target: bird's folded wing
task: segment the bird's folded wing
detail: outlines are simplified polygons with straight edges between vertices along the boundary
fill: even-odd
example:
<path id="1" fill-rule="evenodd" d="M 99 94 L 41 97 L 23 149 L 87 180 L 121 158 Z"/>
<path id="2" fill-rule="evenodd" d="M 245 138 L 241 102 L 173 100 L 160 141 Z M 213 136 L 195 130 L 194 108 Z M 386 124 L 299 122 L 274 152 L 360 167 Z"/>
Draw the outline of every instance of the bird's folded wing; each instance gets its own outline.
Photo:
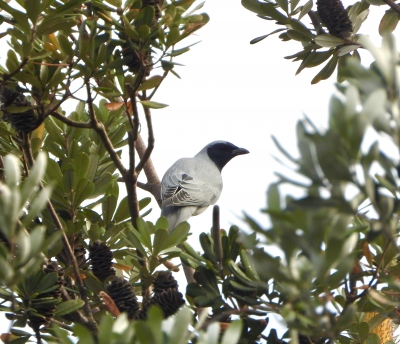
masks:
<path id="1" fill-rule="evenodd" d="M 171 206 L 207 206 L 213 204 L 218 196 L 218 192 L 219 190 L 208 183 L 196 179 L 187 174 L 179 174 L 175 173 L 165 175 L 162 182 L 162 207 Z"/>

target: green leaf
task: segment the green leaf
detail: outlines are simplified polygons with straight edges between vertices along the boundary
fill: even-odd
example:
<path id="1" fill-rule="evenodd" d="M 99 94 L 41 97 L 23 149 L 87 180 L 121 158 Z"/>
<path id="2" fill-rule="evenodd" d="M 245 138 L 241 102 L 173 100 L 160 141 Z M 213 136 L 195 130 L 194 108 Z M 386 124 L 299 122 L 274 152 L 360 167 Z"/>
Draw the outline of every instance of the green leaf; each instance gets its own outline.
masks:
<path id="1" fill-rule="evenodd" d="M 151 246 L 151 241 L 150 232 L 147 224 L 140 216 L 138 219 L 137 217 L 136 223 L 138 231 L 140 234 L 142 239 L 141 241 L 147 248 L 151 249 L 152 245 Z"/>
<path id="2" fill-rule="evenodd" d="M 31 0 L 25 3 L 25 4 L 28 17 L 32 23 L 36 23 L 36 21 L 41 9 L 40 8 L 40 0 Z"/>
<path id="3" fill-rule="evenodd" d="M 287 30 L 287 34 L 291 39 L 302 42 L 309 42 L 310 40 L 309 36 L 303 34 L 295 30 Z"/>
<path id="4" fill-rule="evenodd" d="M 233 320 L 235 321 L 231 322 L 228 328 L 224 333 L 221 342 L 221 344 L 227 344 L 236 343 L 240 340 L 243 325 L 241 320 Z"/>
<path id="5" fill-rule="evenodd" d="M 84 301 L 82 300 L 70 300 L 63 302 L 58 305 L 57 305 L 55 313 L 56 316 L 59 316 L 71 313 L 72 312 L 79 309 L 80 308 L 84 305 Z"/>
<path id="6" fill-rule="evenodd" d="M 168 33 L 166 42 L 166 46 L 168 47 L 175 44 L 176 43 L 180 40 L 180 33 L 179 28 L 174 26 L 175 27 L 171 27 L 169 32 Z"/>
<path id="7" fill-rule="evenodd" d="M 77 186 L 77 190 L 75 191 L 74 198 L 74 205 L 75 209 L 84 201 L 90 197 L 95 189 L 95 185 L 92 182 L 85 178 L 83 178 L 78 182 Z"/>
<path id="8" fill-rule="evenodd" d="M 153 6 L 146 6 L 138 13 L 139 14 L 135 17 L 134 22 L 136 29 L 139 29 L 140 26 L 143 25 L 150 27 L 152 26 L 154 17 L 155 15 L 155 10 Z"/>
<path id="9" fill-rule="evenodd" d="M 153 241 L 153 248 L 152 252 L 154 256 L 162 253 L 162 250 L 165 248 L 170 248 L 165 245 L 167 241 L 168 235 L 168 230 L 166 229 L 157 229 L 155 232 L 154 238 Z"/>
<path id="10" fill-rule="evenodd" d="M 130 245 L 136 248 L 145 256 L 146 256 L 146 251 L 141 243 L 142 241 L 142 239 L 140 233 L 129 224 L 128 225 L 129 230 L 125 232 L 126 240 L 129 244 Z"/>
<path id="11" fill-rule="evenodd" d="M 182 222 L 171 232 L 167 239 L 164 247 L 168 247 L 177 246 L 187 239 L 187 237 L 190 230 L 190 225 L 186 222 Z"/>
<path id="12" fill-rule="evenodd" d="M 254 44 L 259 42 L 261 41 L 269 36 L 279 32 L 285 31 L 287 30 L 282 28 L 280 29 L 274 30 L 274 31 L 266 35 L 261 36 L 253 39 L 250 41 L 250 44 Z"/>
<path id="13" fill-rule="evenodd" d="M 89 167 L 89 156 L 85 153 L 81 153 L 77 154 L 74 154 L 74 160 L 73 162 L 76 180 L 79 181 L 82 179 L 87 178 L 87 174 Z"/>
<path id="14" fill-rule="evenodd" d="M 379 336 L 378 335 L 374 333 L 370 333 L 367 338 L 366 343 L 367 344 L 381 344 L 381 340 Z"/>
<path id="15" fill-rule="evenodd" d="M 47 185 L 42 189 L 30 204 L 28 210 L 28 214 L 24 217 L 22 222 L 25 227 L 35 218 L 37 217 L 40 212 L 44 209 L 47 204 L 52 192 L 52 187 L 51 185 Z"/>
<path id="16" fill-rule="evenodd" d="M 62 53 L 70 57 L 71 59 L 74 55 L 74 51 L 73 53 L 72 45 L 73 43 L 69 40 L 67 36 L 62 33 L 59 33 L 57 37 L 58 37 L 58 39 Z"/>
<path id="17" fill-rule="evenodd" d="M 307 36 L 308 38 L 312 39 L 315 37 L 312 33 L 301 21 L 294 19 L 290 19 L 290 26 L 291 26 L 293 30 L 295 30 L 303 35 Z"/>
<path id="18" fill-rule="evenodd" d="M 325 80 L 329 78 L 333 73 L 336 68 L 338 57 L 335 55 L 332 56 L 332 57 L 322 70 L 312 79 L 311 84 L 315 84 L 322 80 Z"/>
<path id="19" fill-rule="evenodd" d="M 388 33 L 392 33 L 395 29 L 396 28 L 399 21 L 399 14 L 392 9 L 389 9 L 391 10 L 386 11 L 381 20 L 379 26 L 379 33 L 382 37 L 383 36 Z"/>
<path id="20" fill-rule="evenodd" d="M 188 334 L 188 329 L 190 324 L 193 317 L 191 310 L 187 307 L 183 307 L 175 316 L 175 320 L 173 329 L 170 333 L 168 339 L 168 344 L 187 344 L 187 336 L 184 334 Z"/>
<path id="21" fill-rule="evenodd" d="M 129 209 L 128 200 L 127 196 L 123 198 L 119 204 L 114 216 L 113 221 L 117 223 L 121 222 L 129 218 L 130 218 L 130 213 Z"/>
<path id="22" fill-rule="evenodd" d="M 310 0 L 303 6 L 298 19 L 300 20 L 312 9 L 313 5 L 313 1 L 311 0 Z"/>
<path id="23" fill-rule="evenodd" d="M 102 203 L 102 209 L 103 219 L 106 225 L 110 224 L 117 205 L 118 197 L 112 194 L 106 197 L 105 197 L 103 202 Z"/>
<path id="24" fill-rule="evenodd" d="M 286 0 L 276 0 L 276 4 L 277 3 L 279 7 L 281 7 L 284 12 L 288 13 L 288 1 Z"/>
<path id="25" fill-rule="evenodd" d="M 139 86 L 138 90 L 140 91 L 144 90 L 148 90 L 159 86 L 163 79 L 163 77 L 159 75 L 155 75 L 146 80 Z"/>
<path id="26" fill-rule="evenodd" d="M 75 336 L 79 338 L 79 343 L 91 344 L 95 344 L 92 334 L 89 329 L 82 325 L 78 323 L 75 323 L 73 328 L 73 332 Z M 73 301 L 75 300 L 70 300 Z"/>
<path id="27" fill-rule="evenodd" d="M 328 34 L 320 34 L 322 35 L 317 35 L 314 39 L 317 44 L 323 47 L 335 47 L 339 45 L 347 43 L 342 39 Z"/>
<path id="28" fill-rule="evenodd" d="M 152 101 L 140 101 L 140 103 L 144 106 L 148 108 L 157 109 L 159 109 L 164 108 L 168 106 L 167 104 L 160 103 Z"/>
<path id="29" fill-rule="evenodd" d="M 166 217 L 161 217 L 158 219 L 157 220 L 155 224 L 155 230 L 160 229 L 168 229 L 168 219 L 167 221 Z"/>

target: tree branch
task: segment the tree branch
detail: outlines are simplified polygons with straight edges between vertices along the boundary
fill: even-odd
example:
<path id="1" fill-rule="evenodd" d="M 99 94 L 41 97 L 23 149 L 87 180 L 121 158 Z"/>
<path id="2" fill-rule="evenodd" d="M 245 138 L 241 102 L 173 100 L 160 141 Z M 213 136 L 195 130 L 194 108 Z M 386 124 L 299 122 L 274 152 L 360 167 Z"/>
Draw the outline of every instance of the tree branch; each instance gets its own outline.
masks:
<path id="1" fill-rule="evenodd" d="M 91 96 L 90 86 L 88 82 L 86 82 L 87 97 L 87 101 L 89 109 L 89 115 L 91 119 L 91 128 L 94 129 L 99 136 L 107 151 L 110 155 L 110 157 L 123 177 L 126 179 L 127 171 L 122 163 L 111 142 L 104 127 L 103 123 L 99 122 L 96 117 L 93 106 L 93 100 Z"/>
<path id="2" fill-rule="evenodd" d="M 141 171 L 149 159 L 152 152 L 154 148 L 154 143 L 155 141 L 154 134 L 151 117 L 151 113 L 149 108 L 144 106 L 143 107 L 144 111 L 148 130 L 148 143 L 147 147 L 141 157 L 139 164 L 136 166 L 135 171 L 138 176 Z"/>
<path id="3" fill-rule="evenodd" d="M 383 2 L 384 2 L 388 5 L 396 12 L 399 14 L 400 14 L 400 6 L 395 3 L 394 1 L 390 0 L 383 0 Z"/>
<path id="4" fill-rule="evenodd" d="M 70 119 L 66 117 L 57 111 L 53 111 L 50 115 L 56 118 L 65 124 L 72 127 L 83 128 L 93 128 L 92 124 L 89 122 L 80 122 L 73 120 Z"/>
<path id="5" fill-rule="evenodd" d="M 155 168 L 152 161 L 150 157 L 149 157 L 144 165 L 143 170 L 146 176 L 147 180 L 147 184 L 137 182 L 139 187 L 149 192 L 153 195 L 161 209 L 161 183 Z M 146 150 L 146 146 L 140 134 L 139 133 L 136 143 L 135 147 L 138 154 L 142 160 Z"/>

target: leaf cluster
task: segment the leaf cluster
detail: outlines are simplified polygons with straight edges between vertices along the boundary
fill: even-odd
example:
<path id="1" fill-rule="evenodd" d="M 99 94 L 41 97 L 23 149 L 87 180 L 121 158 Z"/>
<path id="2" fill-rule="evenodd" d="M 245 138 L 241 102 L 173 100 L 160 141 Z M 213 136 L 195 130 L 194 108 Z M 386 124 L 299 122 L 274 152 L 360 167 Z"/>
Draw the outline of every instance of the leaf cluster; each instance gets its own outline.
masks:
<path id="1" fill-rule="evenodd" d="M 283 41 L 297 41 L 301 44 L 302 50 L 286 57 L 294 62 L 301 62 L 296 75 L 306 68 L 313 68 L 325 63 L 324 67 L 316 74 L 310 83 L 314 84 L 327 79 L 337 70 L 337 79 L 340 83 L 346 79 L 340 75 L 338 67 L 344 65 L 348 59 L 362 60 L 358 50 L 364 47 L 361 41 L 359 32 L 370 11 L 370 7 L 386 5 L 383 1 L 365 0 L 355 2 L 346 8 L 348 19 L 352 25 L 352 33 L 344 37 L 331 35 L 324 30 L 325 24 L 321 20 L 318 10 L 314 10 L 314 2 L 310 0 L 304 3 L 299 0 L 293 1 L 275 1 L 242 0 L 242 5 L 249 11 L 256 13 L 258 17 L 268 21 L 274 21 L 280 28 L 254 39 L 249 43 L 254 44 L 274 34 L 279 34 L 279 38 Z M 381 19 L 379 26 L 379 32 L 381 36 L 392 33 L 395 29 L 399 20 L 400 7 L 393 5 L 385 13 Z M 326 14 L 330 16 L 338 15 L 336 13 Z M 312 26 L 308 25 L 311 19 Z"/>

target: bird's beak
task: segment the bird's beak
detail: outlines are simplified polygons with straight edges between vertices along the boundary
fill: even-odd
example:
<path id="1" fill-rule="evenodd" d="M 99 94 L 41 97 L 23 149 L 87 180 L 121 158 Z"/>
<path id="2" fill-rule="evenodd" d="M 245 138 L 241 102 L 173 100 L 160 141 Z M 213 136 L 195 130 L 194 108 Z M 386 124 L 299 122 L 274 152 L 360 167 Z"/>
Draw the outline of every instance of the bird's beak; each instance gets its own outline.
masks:
<path id="1" fill-rule="evenodd" d="M 232 155 L 235 156 L 247 154 L 250 152 L 246 149 L 242 148 L 237 148 L 239 149 L 236 149 L 232 151 Z"/>

